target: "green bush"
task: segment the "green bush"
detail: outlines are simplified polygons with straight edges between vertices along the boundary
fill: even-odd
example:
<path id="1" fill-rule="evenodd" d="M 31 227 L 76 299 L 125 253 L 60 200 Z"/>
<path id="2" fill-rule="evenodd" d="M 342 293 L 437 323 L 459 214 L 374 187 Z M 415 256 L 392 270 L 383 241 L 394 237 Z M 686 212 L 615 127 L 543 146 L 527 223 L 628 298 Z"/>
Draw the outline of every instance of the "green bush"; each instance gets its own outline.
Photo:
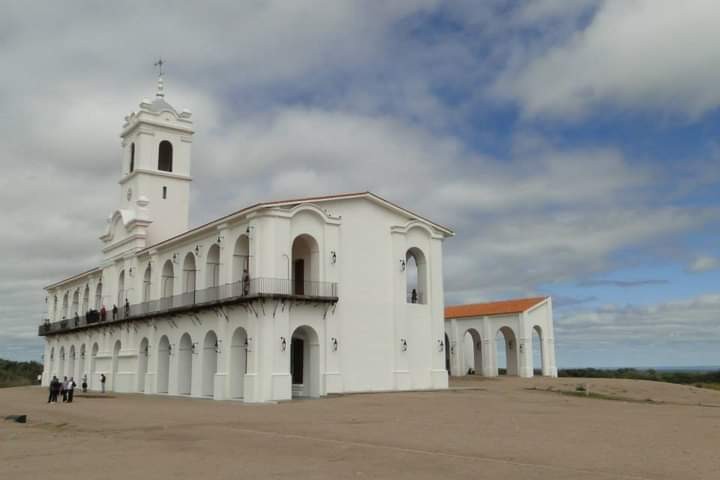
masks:
<path id="1" fill-rule="evenodd" d="M 37 384 L 37 376 L 41 374 L 43 370 L 43 366 L 39 363 L 34 361 L 28 362 L 18 362 L 0 359 L 0 387 L 7 387 Z"/>

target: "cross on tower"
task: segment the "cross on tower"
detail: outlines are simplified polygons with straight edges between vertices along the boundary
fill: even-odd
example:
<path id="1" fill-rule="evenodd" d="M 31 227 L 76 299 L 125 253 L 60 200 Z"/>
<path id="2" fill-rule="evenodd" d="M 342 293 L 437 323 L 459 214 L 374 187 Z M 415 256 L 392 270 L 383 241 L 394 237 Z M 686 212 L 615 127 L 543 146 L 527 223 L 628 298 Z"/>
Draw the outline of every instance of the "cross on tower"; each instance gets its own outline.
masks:
<path id="1" fill-rule="evenodd" d="M 159 58 L 157 62 L 154 63 L 154 66 L 158 68 L 159 76 L 163 76 L 163 66 L 166 62 L 161 58 Z"/>

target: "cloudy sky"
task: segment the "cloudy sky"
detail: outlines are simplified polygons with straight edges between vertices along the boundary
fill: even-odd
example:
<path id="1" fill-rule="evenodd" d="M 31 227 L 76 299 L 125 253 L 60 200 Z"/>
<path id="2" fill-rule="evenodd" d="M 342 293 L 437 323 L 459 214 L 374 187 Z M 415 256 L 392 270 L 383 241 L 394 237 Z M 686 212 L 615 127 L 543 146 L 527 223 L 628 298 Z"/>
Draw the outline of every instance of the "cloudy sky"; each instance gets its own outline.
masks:
<path id="1" fill-rule="evenodd" d="M 720 365 L 720 108 L 720 5 L 714 0 L 540 0 L 530 1 L 350 0 L 197 2 L 196 8 L 161 2 L 137 2 L 134 7 L 111 2 L 0 2 L 0 206 L 0 358 L 39 359 L 43 342 L 35 335 L 45 310 L 44 285 L 97 265 L 104 220 L 119 201 L 120 149 L 119 134 L 124 116 L 155 91 L 153 63 L 159 55 L 166 59 L 166 99 L 175 106 L 193 110 L 195 127 L 191 224 L 196 225 L 256 201 L 368 189 L 455 229 L 458 235 L 445 244 L 446 303 L 456 303 L 542 294 L 553 295 L 559 366 L 674 365 Z"/>

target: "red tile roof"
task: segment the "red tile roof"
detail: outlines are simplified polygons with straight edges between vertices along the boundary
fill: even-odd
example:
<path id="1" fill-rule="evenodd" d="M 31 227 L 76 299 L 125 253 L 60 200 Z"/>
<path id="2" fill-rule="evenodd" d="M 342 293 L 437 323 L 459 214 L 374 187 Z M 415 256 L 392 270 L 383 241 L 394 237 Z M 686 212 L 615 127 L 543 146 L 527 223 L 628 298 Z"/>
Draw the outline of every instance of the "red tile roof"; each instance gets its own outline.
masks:
<path id="1" fill-rule="evenodd" d="M 532 297 L 534 298 L 515 299 L 485 303 L 458 305 L 445 307 L 445 319 L 469 317 L 486 316 L 521 313 L 546 300 L 549 297 Z"/>

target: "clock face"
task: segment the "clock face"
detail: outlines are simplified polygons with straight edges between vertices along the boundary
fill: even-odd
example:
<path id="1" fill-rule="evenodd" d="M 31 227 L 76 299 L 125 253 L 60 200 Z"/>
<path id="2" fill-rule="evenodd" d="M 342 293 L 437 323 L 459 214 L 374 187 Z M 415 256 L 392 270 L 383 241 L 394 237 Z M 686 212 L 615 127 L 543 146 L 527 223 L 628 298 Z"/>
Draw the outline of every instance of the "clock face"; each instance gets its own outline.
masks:
<path id="1" fill-rule="evenodd" d="M 130 188 L 128 188 L 127 193 L 127 200 L 130 201 L 132 197 L 132 189 Z"/>

